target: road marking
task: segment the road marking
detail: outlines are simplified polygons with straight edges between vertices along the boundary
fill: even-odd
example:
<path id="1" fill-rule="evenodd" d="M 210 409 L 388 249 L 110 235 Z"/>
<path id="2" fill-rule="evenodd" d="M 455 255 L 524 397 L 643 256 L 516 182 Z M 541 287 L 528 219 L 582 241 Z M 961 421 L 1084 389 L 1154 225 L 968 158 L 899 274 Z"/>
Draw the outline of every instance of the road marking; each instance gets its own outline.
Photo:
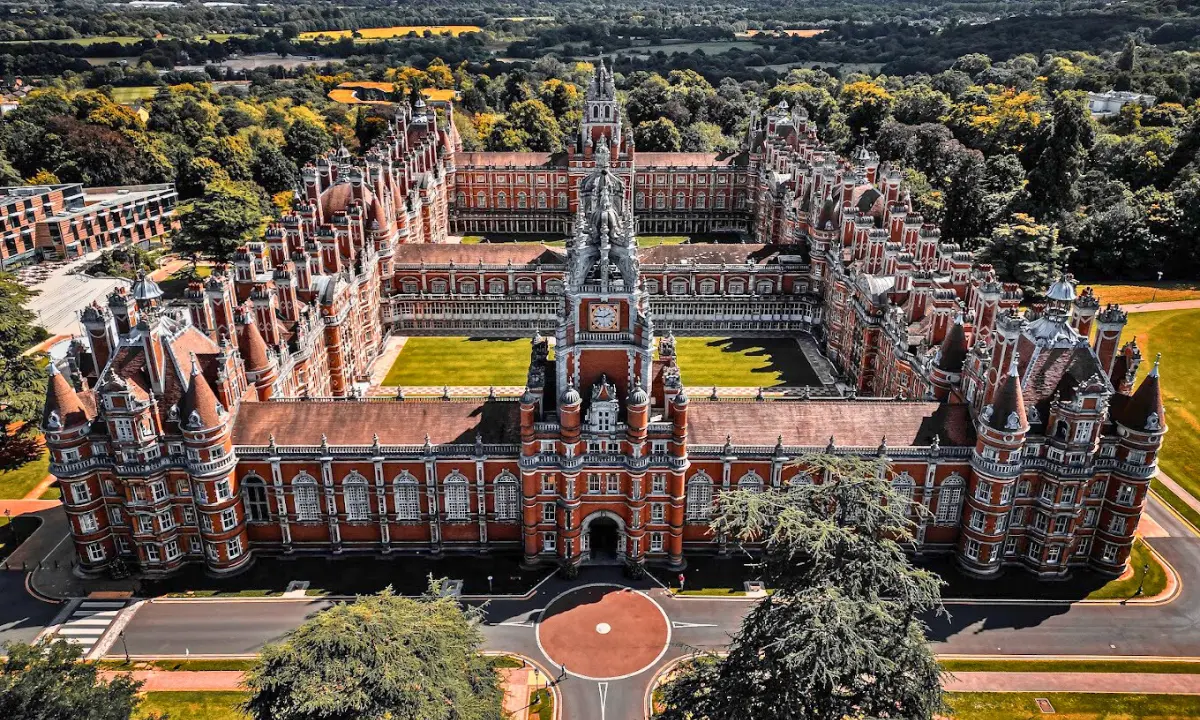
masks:
<path id="1" fill-rule="evenodd" d="M 530 628 L 534 627 L 534 623 L 528 619 L 524 621 L 508 621 L 499 623 L 500 626 L 506 626 L 517 627 Z"/>
<path id="2" fill-rule="evenodd" d="M 93 649 L 127 604 L 125 601 L 106 601 L 84 600 L 72 613 L 70 617 L 56 630 L 56 636 L 81 647 L 85 657 Z"/>
<path id="3" fill-rule="evenodd" d="M 601 720 L 605 720 L 606 712 L 606 702 L 609 683 L 605 682 L 602 682 L 598 684 L 600 699 Z"/>
<path id="4" fill-rule="evenodd" d="M 686 628 L 716 627 L 720 626 L 717 624 L 692 623 L 677 621 L 672 621 L 672 627 L 677 629 Z"/>

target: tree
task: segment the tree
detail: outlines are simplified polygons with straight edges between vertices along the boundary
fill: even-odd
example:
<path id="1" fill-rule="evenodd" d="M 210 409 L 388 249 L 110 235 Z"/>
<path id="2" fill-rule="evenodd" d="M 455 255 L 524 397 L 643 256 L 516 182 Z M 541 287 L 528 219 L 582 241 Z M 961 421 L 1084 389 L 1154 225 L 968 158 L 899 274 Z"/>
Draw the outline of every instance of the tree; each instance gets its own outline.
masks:
<path id="1" fill-rule="evenodd" d="M 1002 280 L 1020 283 L 1026 297 L 1031 299 L 1041 294 L 1053 281 L 1073 249 L 1060 241 L 1058 228 L 1039 223 L 1033 218 L 1023 213 L 1014 213 L 1009 222 L 999 225 L 981 248 L 978 259 L 982 263 L 991 263 Z"/>
<path id="2" fill-rule="evenodd" d="M 851 141 L 856 143 L 861 136 L 874 137 L 882 124 L 890 113 L 895 100 L 887 90 L 875 82 L 864 80 L 847 84 L 842 88 L 840 102 L 843 110 L 847 116 L 847 123 L 851 131 Z"/>
<path id="3" fill-rule="evenodd" d="M 498 676 L 490 660 L 478 653 L 483 638 L 477 625 L 482 616 L 478 608 L 465 608 L 452 598 L 439 596 L 437 583 L 431 583 L 430 592 L 418 599 L 400 597 L 387 590 L 377 596 L 361 597 L 354 603 L 334 606 L 292 631 L 281 643 L 267 646 L 245 681 L 250 693 L 244 707 L 254 720 L 336 720 L 393 718 L 399 720 L 500 720 L 502 713 Z"/>
<path id="4" fill-rule="evenodd" d="M 659 152 L 679 152 L 682 146 L 682 136 L 674 122 L 664 117 L 654 120 L 643 121 L 634 128 L 634 137 L 637 148 L 642 151 Z"/>
<path id="5" fill-rule="evenodd" d="M 284 134 L 284 154 L 298 166 L 302 166 L 311 161 L 332 147 L 332 138 L 324 128 L 317 124 L 305 119 L 296 119 L 287 129 Z"/>
<path id="6" fill-rule="evenodd" d="M 1094 140 L 1094 123 L 1086 107 L 1084 94 L 1074 92 L 1064 92 L 1055 97 L 1052 107 L 1052 118 L 1048 129 L 1043 128 L 1041 149 L 1028 175 L 1028 205 L 1035 217 L 1051 220 L 1061 213 L 1074 210 L 1078 203 L 1077 181 Z"/>
<path id="7" fill-rule="evenodd" d="M 253 179 L 271 195 L 295 188 L 299 175 L 297 168 L 278 146 L 270 142 L 263 142 L 255 150 L 253 166 Z"/>
<path id="8" fill-rule="evenodd" d="M 24 306 L 37 292 L 20 283 L 15 276 L 0 271 L 0 467 L 7 469 L 18 466 L 29 460 L 34 449 L 30 444 L 31 424 L 40 416 L 45 398 L 45 380 L 36 355 L 23 353 L 47 337 L 47 331 L 34 323 L 36 315 Z M 15 423 L 22 431 L 12 435 L 3 430 Z"/>
<path id="9" fill-rule="evenodd" d="M 270 212 L 269 199 L 263 197 L 261 189 L 251 183 L 223 180 L 208 184 L 202 195 L 180 213 L 180 229 L 174 241 L 175 249 L 194 258 L 202 256 L 220 262 L 229 262 L 238 247 L 258 237 Z"/>
<path id="10" fill-rule="evenodd" d="M 723 491 L 711 531 L 741 542 L 762 541 L 761 576 L 775 592 L 753 607 L 730 645 L 727 657 L 688 665 L 664 687 L 662 720 L 722 720 L 745 717 L 761 720 L 842 720 L 846 718 L 894 717 L 927 720 L 943 709 L 940 669 L 926 639 L 921 613 L 941 610 L 940 581 L 934 574 L 913 567 L 902 546 L 913 541 L 911 513 L 921 509 L 893 487 L 887 460 L 813 454 L 796 461 L 815 482 L 793 484 L 784 491 Z"/>
<path id="11" fill-rule="evenodd" d="M 60 639 L 53 642 L 43 641 L 33 645 L 12 643 L 5 646 L 7 657 L 0 666 L 0 717 L 24 720 L 52 720 L 69 718 L 81 720 L 129 720 L 139 701 L 137 692 L 142 683 L 133 681 L 129 675 L 118 675 L 107 681 L 100 678 L 98 664 L 81 662 L 83 652 L 79 647 Z"/>
<path id="12" fill-rule="evenodd" d="M 523 139 L 523 143 L 532 151 L 553 152 L 562 148 L 562 136 L 560 126 L 553 113 L 541 100 L 529 99 L 512 105 L 505 120 Z"/>

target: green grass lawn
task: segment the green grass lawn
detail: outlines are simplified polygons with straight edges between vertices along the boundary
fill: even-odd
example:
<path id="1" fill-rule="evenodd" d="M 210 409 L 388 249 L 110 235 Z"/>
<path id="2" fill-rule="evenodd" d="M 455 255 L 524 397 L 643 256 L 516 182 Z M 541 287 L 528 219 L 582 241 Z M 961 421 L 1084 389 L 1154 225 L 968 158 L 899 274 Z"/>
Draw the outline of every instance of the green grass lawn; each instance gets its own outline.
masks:
<path id="1" fill-rule="evenodd" d="M 112 91 L 112 97 L 114 102 L 121 104 L 127 104 L 142 100 L 152 99 L 158 91 L 159 86 L 150 86 L 113 87 Z"/>
<path id="2" fill-rule="evenodd" d="M 150 669 L 173 672 L 180 671 L 249 671 L 257 661 L 253 659 L 204 659 L 172 660 L 136 661 L 129 663 L 122 660 L 101 660 L 97 662 L 103 669 L 125 672 Z"/>
<path id="3" fill-rule="evenodd" d="M 947 701 L 952 710 L 949 716 L 955 720 L 1032 720 L 1036 718 L 1052 717 L 1058 720 L 1179 720 L 1200 716 L 1200 696 L 1175 695 L 1099 694 L 1065 693 L 952 693 L 948 694 Z M 1042 713 L 1035 702 L 1036 698 L 1048 698 L 1056 712 L 1051 716 Z"/>
<path id="4" fill-rule="evenodd" d="M 145 693 L 142 701 L 135 712 L 134 717 L 139 719 L 164 715 L 175 720 L 239 720 L 249 717 L 238 709 L 238 705 L 246 699 L 248 694 L 241 691 L 171 691 Z"/>
<path id="5" fill-rule="evenodd" d="M 1200 663 L 1194 662 L 1159 661 L 1132 661 L 1127 659 L 1105 660 L 1021 660 L 999 659 L 944 659 L 939 662 L 945 670 L 955 673 L 970 672 L 1030 672 L 1053 673 L 1147 673 L 1170 674 L 1200 674 Z"/>
<path id="6" fill-rule="evenodd" d="M 1200 299 L 1200 284 L 1193 282 L 1145 282 L 1139 283 L 1104 284 L 1081 283 L 1081 286 L 1092 286 L 1099 301 L 1107 303 L 1132 304 L 1177 301 Z"/>
<path id="7" fill-rule="evenodd" d="M 679 337 L 676 342 L 678 362 L 685 385 L 692 388 L 709 386 L 728 387 L 767 387 L 820 384 L 814 372 L 795 341 L 790 339 L 739 339 L 704 337 Z"/>
<path id="8" fill-rule="evenodd" d="M 37 459 L 32 460 L 12 470 L 0 470 L 0 498 L 9 499 L 21 499 L 38 485 L 48 474 L 49 456 L 48 451 L 43 450 Z"/>
<path id="9" fill-rule="evenodd" d="M 1134 571 L 1130 577 L 1112 581 L 1088 594 L 1088 599 L 1125 599 L 1133 596 L 1141 582 L 1143 565 L 1149 567 L 1143 590 L 1145 596 L 1151 597 L 1160 593 L 1164 590 L 1167 581 L 1166 570 L 1151 552 L 1143 540 L 1139 538 L 1135 542 L 1130 559 L 1130 564 Z"/>
<path id="10" fill-rule="evenodd" d="M 1194 350 L 1200 345 L 1200 310 L 1180 310 L 1130 314 L 1128 324 L 1122 339 L 1126 341 L 1135 337 L 1143 354 L 1143 368 L 1138 377 L 1139 384 L 1153 362 L 1156 353 L 1162 353 L 1161 380 L 1168 430 L 1159 460 L 1160 468 L 1196 497 L 1200 497 L 1200 394 L 1196 390 L 1200 385 L 1200 358 Z"/>
<path id="11" fill-rule="evenodd" d="M 383 382 L 384 386 L 461 385 L 472 386 L 521 385 L 525 383 L 530 357 L 530 341 L 526 339 L 484 339 L 460 337 L 410 337 Z"/>
<path id="12" fill-rule="evenodd" d="M 212 266 L 201 265 L 194 268 L 187 266 L 177 271 L 166 279 L 158 283 L 166 299 L 182 298 L 189 282 L 195 279 L 204 279 L 210 277 L 213 270 Z"/>
<path id="13" fill-rule="evenodd" d="M 1151 489 L 1156 494 L 1168 505 L 1179 514 L 1188 522 L 1195 527 L 1200 528 L 1200 515 L 1178 496 L 1169 489 L 1157 479 L 1151 480 Z"/>
<path id="14" fill-rule="evenodd" d="M 553 720 L 554 716 L 554 701 L 553 694 L 547 688 L 542 688 L 530 693 L 528 718 L 531 720 Z"/>

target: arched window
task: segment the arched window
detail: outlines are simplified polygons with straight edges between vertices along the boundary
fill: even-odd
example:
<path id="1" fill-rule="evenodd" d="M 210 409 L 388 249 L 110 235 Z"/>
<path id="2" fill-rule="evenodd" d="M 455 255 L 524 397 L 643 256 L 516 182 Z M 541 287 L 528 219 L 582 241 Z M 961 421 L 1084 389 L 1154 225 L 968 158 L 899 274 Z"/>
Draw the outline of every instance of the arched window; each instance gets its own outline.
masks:
<path id="1" fill-rule="evenodd" d="M 568 195 L 564 192 L 558 194 L 557 205 L 558 209 L 564 210 L 568 208 Z"/>
<path id="2" fill-rule="evenodd" d="M 696 209 L 706 209 L 706 195 L 703 193 L 699 193 L 696 197 L 695 204 Z"/>
<path id="3" fill-rule="evenodd" d="M 456 204 L 461 208 L 466 206 L 467 200 L 467 195 L 463 192 L 459 192 L 456 196 Z"/>
<path id="4" fill-rule="evenodd" d="M 799 473 L 794 475 L 788 480 L 787 487 L 790 492 L 795 492 L 813 484 L 811 476 L 807 473 Z"/>
<path id="5" fill-rule="evenodd" d="M 725 209 L 726 200 L 724 195 L 718 194 L 720 195 L 715 196 L 715 209 Z"/>
<path id="6" fill-rule="evenodd" d="M 242 488 L 246 517 L 248 522 L 266 522 L 270 520 L 270 509 L 265 482 L 257 476 L 250 476 L 243 480 Z"/>
<path id="7" fill-rule="evenodd" d="M 429 286 L 432 293 L 439 294 L 444 294 L 447 292 L 448 284 L 446 280 L 442 279 L 435 279 L 430 282 Z"/>
<path id="8" fill-rule="evenodd" d="M 937 525 L 950 525 L 957 524 L 960 519 L 963 494 L 963 489 L 966 481 L 958 474 L 954 474 L 942 483 L 938 497 L 935 521 Z"/>
<path id="9" fill-rule="evenodd" d="M 299 522 L 309 522 L 321 520 L 321 512 L 316 479 L 306 473 L 301 473 L 294 478 L 292 482 L 296 517 Z"/>
<path id="10" fill-rule="evenodd" d="M 527 196 L 525 192 L 519 192 L 517 196 L 517 207 L 520 209 L 527 209 Z"/>
<path id="11" fill-rule="evenodd" d="M 682 192 L 678 192 L 676 195 L 675 205 L 676 209 L 684 209 L 686 206 L 686 195 Z"/>
<path id="12" fill-rule="evenodd" d="M 543 209 L 547 208 L 547 197 L 545 192 L 539 192 L 537 196 L 537 206 L 539 209 Z"/>
<path id="13" fill-rule="evenodd" d="M 447 521 L 465 521 L 469 519 L 469 486 L 466 478 L 456 471 L 445 479 L 444 484 L 445 510 Z"/>
<path id="14" fill-rule="evenodd" d="M 657 294 L 659 291 L 659 285 L 657 280 L 653 279 L 645 279 L 643 282 L 643 286 L 646 293 L 651 294 Z"/>
<path id="15" fill-rule="evenodd" d="M 528 279 L 518 279 L 516 283 L 517 292 L 522 295 L 531 294 L 533 293 L 534 285 L 532 281 Z"/>
<path id="16" fill-rule="evenodd" d="M 746 284 L 744 280 L 740 279 L 732 279 L 727 282 L 726 286 L 728 294 L 735 295 L 744 295 L 746 292 Z"/>
<path id="17" fill-rule="evenodd" d="M 507 195 L 502 191 L 497 194 L 497 200 L 496 204 L 497 208 L 503 209 L 508 207 L 507 200 Z"/>
<path id="18" fill-rule="evenodd" d="M 738 480 L 738 489 L 746 491 L 759 492 L 763 491 L 764 483 L 763 478 L 753 470 L 750 470 Z"/>
<path id="19" fill-rule="evenodd" d="M 355 471 L 343 479 L 343 496 L 347 521 L 364 521 L 369 519 L 370 513 L 369 493 L 366 478 Z"/>
<path id="20" fill-rule="evenodd" d="M 461 280 L 458 284 L 458 292 L 464 294 L 476 294 L 476 284 L 474 280 Z"/>
<path id="21" fill-rule="evenodd" d="M 756 284 L 756 288 L 759 295 L 768 295 L 774 293 L 774 283 L 770 280 L 759 280 Z"/>
<path id="22" fill-rule="evenodd" d="M 705 472 L 699 471 L 687 482 L 686 495 L 686 516 L 688 521 L 695 522 L 709 520 L 712 508 L 713 492 L 713 482 Z"/>
<path id="23" fill-rule="evenodd" d="M 505 287 L 505 281 L 500 279 L 492 279 L 488 281 L 488 290 L 489 294 L 503 294 L 506 292 Z"/>
<path id="24" fill-rule="evenodd" d="M 416 521 L 420 519 L 419 491 L 417 480 L 406 471 L 394 479 L 393 483 L 396 512 L 396 520 L 401 521 Z"/>
<path id="25" fill-rule="evenodd" d="M 911 506 L 914 493 L 915 483 L 912 477 L 906 472 L 901 472 L 893 477 L 892 482 L 892 487 L 904 505 L 903 511 L 906 516 L 911 514 Z"/>
<path id="26" fill-rule="evenodd" d="M 562 294 L 563 290 L 563 284 L 561 280 L 553 279 L 546 282 L 545 287 L 547 294 Z"/>
<path id="27" fill-rule="evenodd" d="M 481 208 L 487 208 L 487 195 L 483 192 L 478 192 L 476 199 L 476 207 Z"/>
<path id="28" fill-rule="evenodd" d="M 495 479 L 494 484 L 495 506 L 496 520 L 511 521 L 518 519 L 519 508 L 518 495 L 518 486 L 516 478 L 510 473 L 506 471 Z"/>
<path id="29" fill-rule="evenodd" d="M 645 193 L 640 191 L 635 194 L 635 205 L 636 209 L 645 209 Z"/>
<path id="30" fill-rule="evenodd" d="M 665 209 L 666 205 L 666 198 L 665 193 L 661 192 L 657 192 L 655 199 L 655 207 L 658 209 Z"/>
<path id="31" fill-rule="evenodd" d="M 711 279 L 705 279 L 700 282 L 700 294 L 705 295 L 711 295 L 716 293 L 717 285 L 715 281 Z"/>
<path id="32" fill-rule="evenodd" d="M 670 286 L 670 291 L 672 295 L 685 295 L 689 293 L 689 284 L 687 280 L 682 278 L 676 278 L 671 281 Z"/>

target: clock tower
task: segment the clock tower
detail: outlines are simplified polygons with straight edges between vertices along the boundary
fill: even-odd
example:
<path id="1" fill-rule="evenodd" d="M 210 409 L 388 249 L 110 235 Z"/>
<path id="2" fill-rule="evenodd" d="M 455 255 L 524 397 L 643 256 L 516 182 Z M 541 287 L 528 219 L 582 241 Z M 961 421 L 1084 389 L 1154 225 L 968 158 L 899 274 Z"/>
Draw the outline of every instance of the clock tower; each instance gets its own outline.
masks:
<path id="1" fill-rule="evenodd" d="M 576 230 L 567 247 L 567 274 L 556 339 L 556 374 L 559 388 L 573 387 L 586 393 L 598 384 L 612 383 L 619 398 L 625 398 L 639 387 L 649 394 L 652 369 L 653 326 L 648 310 L 649 304 L 641 289 L 637 254 L 636 225 L 629 203 L 624 180 L 612 171 L 608 143 L 602 139 L 596 152 L 597 166 L 581 183 Z"/>

